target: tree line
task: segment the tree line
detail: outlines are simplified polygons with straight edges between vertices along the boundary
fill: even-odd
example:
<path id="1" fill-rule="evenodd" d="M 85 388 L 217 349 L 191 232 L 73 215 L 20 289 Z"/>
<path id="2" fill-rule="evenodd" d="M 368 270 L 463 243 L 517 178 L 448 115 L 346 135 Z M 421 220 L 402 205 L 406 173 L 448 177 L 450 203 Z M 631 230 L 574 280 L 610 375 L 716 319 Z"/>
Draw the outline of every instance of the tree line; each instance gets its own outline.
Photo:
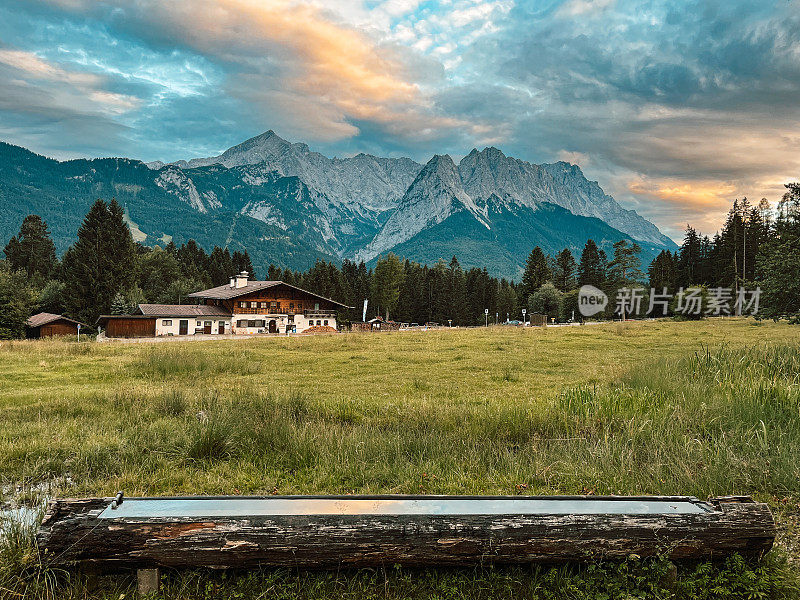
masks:
<path id="1" fill-rule="evenodd" d="M 576 259 L 568 248 L 551 257 L 536 246 L 529 255 L 519 282 L 491 276 L 485 268 L 462 268 L 457 257 L 428 266 L 390 254 L 380 258 L 373 268 L 345 259 L 339 264 L 320 260 L 306 272 L 270 266 L 265 278 L 280 280 L 355 307 L 340 314 L 341 322 L 361 320 L 364 299 L 368 302 L 367 319 L 376 315 L 409 323 L 437 323 L 467 326 L 522 318 L 521 310 L 547 315 L 549 319 L 568 320 L 577 316 L 578 289 L 588 284 L 608 293 L 612 300 L 599 318 L 613 317 L 615 289 L 634 287 L 675 290 L 688 287 L 761 288 L 761 316 L 800 320 L 800 183 L 791 183 L 774 212 L 765 199 L 753 206 L 746 198 L 734 201 L 721 230 L 712 237 L 702 236 L 688 225 L 681 247 L 676 252 L 662 251 L 643 272 L 637 244 L 625 239 L 615 243 L 610 257 L 591 238 Z M 93 326 L 99 314 L 125 314 L 143 302 L 173 304 L 188 303 L 188 293 L 226 283 L 232 275 L 244 271 L 257 278 L 248 252 L 215 247 L 209 253 L 192 240 L 178 246 L 169 241 L 162 247 L 148 247 L 135 242 L 125 220 L 124 209 L 115 200 L 94 202 L 78 231 L 76 240 L 59 261 L 45 221 L 30 214 L 4 248 L 5 259 L 0 260 L 0 338 L 22 337 L 26 318 L 39 311 L 64 314 Z"/>

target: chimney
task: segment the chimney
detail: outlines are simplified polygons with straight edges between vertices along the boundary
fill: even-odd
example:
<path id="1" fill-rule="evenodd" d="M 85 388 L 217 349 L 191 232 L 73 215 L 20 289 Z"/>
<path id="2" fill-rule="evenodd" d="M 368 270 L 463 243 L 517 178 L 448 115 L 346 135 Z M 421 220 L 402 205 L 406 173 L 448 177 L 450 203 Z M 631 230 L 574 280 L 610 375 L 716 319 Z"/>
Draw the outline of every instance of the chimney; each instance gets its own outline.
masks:
<path id="1" fill-rule="evenodd" d="M 236 286 L 236 278 L 231 278 L 230 281 L 230 286 L 231 288 L 235 288 Z"/>
<path id="2" fill-rule="evenodd" d="M 246 287 L 248 284 L 248 280 L 249 274 L 247 271 L 243 271 L 235 277 L 235 287 L 238 288 Z"/>

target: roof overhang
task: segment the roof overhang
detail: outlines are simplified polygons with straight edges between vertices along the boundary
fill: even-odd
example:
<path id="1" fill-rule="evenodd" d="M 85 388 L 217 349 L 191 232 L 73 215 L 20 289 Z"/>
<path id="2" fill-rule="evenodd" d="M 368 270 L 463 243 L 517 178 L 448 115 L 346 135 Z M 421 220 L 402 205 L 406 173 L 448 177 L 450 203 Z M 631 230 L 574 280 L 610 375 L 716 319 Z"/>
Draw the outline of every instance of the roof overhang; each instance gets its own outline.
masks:
<path id="1" fill-rule="evenodd" d="M 346 309 L 354 309 L 355 307 L 350 306 L 332 299 L 281 281 L 269 282 L 258 282 L 261 283 L 267 283 L 271 285 L 254 286 L 248 290 L 248 286 L 237 288 L 232 288 L 228 286 L 222 286 L 188 294 L 186 297 L 204 299 L 227 300 L 238 298 L 245 295 L 273 288 L 278 286 L 283 285 L 309 295 L 326 301 Z"/>

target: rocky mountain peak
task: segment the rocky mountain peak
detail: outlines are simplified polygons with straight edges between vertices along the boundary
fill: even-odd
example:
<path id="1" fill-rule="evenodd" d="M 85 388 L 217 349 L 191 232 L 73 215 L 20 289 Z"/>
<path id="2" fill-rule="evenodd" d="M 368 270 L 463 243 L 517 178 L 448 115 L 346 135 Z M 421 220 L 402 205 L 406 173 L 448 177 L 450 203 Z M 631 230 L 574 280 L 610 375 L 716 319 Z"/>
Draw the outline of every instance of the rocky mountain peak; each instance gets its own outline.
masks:
<path id="1" fill-rule="evenodd" d="M 443 155 L 434 155 L 422 169 L 414 182 L 415 184 L 419 181 L 435 177 L 440 179 L 445 185 L 456 187 L 461 187 L 461 183 L 457 168 L 453 160 L 447 153 Z"/>

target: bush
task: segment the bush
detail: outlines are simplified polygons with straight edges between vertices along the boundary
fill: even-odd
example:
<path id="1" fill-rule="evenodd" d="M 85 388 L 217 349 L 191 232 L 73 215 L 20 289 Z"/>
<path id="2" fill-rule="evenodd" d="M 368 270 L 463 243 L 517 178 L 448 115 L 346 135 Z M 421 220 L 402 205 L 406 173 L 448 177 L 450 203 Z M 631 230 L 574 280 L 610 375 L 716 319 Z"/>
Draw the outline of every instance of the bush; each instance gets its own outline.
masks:
<path id="1" fill-rule="evenodd" d="M 560 317 L 563 295 L 551 282 L 547 282 L 529 297 L 529 311 L 533 314 L 546 314 L 549 319 Z"/>

